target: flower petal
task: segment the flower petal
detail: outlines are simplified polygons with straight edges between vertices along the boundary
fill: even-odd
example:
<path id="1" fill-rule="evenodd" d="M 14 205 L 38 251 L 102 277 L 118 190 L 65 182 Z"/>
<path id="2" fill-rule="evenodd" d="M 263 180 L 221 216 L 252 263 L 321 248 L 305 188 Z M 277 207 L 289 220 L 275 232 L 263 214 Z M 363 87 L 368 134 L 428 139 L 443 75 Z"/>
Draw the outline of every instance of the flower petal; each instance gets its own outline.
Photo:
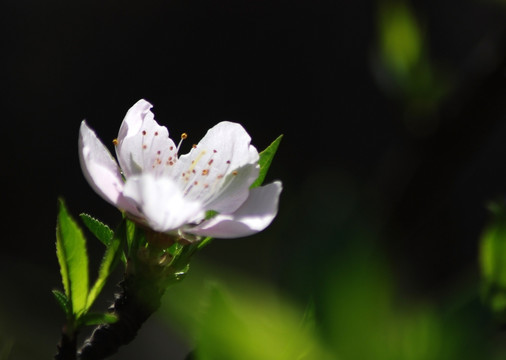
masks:
<path id="1" fill-rule="evenodd" d="M 154 114 L 149 110 L 153 107 L 148 101 L 141 99 L 129 109 L 121 125 L 118 136 L 118 143 L 116 149 L 117 156 L 122 169 L 126 177 L 138 174 L 142 172 L 150 172 L 159 175 L 171 168 L 177 160 L 177 149 L 173 141 L 169 138 L 169 134 L 167 128 L 159 125 L 154 119 Z"/>
<path id="2" fill-rule="evenodd" d="M 195 201 L 190 201 L 183 196 L 183 194 L 175 182 L 168 178 L 155 177 L 154 174 L 144 173 L 141 175 L 128 178 L 124 190 L 124 195 L 136 203 L 138 210 L 151 228 L 156 231 L 163 232 L 168 232 L 177 228 L 187 223 L 202 219 L 205 215 L 200 203 Z"/>
<path id="3" fill-rule="evenodd" d="M 259 169 L 257 164 L 259 157 L 258 152 L 255 147 L 250 144 L 251 138 L 240 124 L 225 121 L 219 123 L 208 131 L 199 143 L 187 154 L 180 157 L 174 174 L 176 179 L 189 198 L 198 199 L 204 203 L 207 209 L 215 210 L 219 212 L 232 213 L 245 201 L 248 196 L 250 186 L 258 176 Z"/>
<path id="4" fill-rule="evenodd" d="M 259 172 L 259 166 L 256 164 L 248 164 L 235 170 L 226 176 L 218 189 L 210 197 L 206 198 L 206 202 L 205 204 L 206 210 L 213 210 L 221 213 L 228 214 L 235 212 L 246 200 L 250 195 L 250 185 L 257 179 Z"/>
<path id="5" fill-rule="evenodd" d="M 94 190 L 107 201 L 116 206 L 123 190 L 123 182 L 118 165 L 108 150 L 97 137 L 93 130 L 89 128 L 85 121 L 82 121 L 80 128 L 79 139 L 78 143 L 79 149 L 79 156 L 81 167 L 85 177 Z"/>
<path id="6" fill-rule="evenodd" d="M 282 186 L 281 182 L 277 181 L 270 184 L 252 189 L 250 191 L 250 196 L 235 213 L 227 215 L 219 214 L 211 219 L 206 221 L 187 231 L 192 234 L 200 236 L 208 236 L 220 238 L 234 238 L 247 236 L 258 232 L 266 228 L 276 216 L 278 209 L 279 196 L 282 190 Z"/>

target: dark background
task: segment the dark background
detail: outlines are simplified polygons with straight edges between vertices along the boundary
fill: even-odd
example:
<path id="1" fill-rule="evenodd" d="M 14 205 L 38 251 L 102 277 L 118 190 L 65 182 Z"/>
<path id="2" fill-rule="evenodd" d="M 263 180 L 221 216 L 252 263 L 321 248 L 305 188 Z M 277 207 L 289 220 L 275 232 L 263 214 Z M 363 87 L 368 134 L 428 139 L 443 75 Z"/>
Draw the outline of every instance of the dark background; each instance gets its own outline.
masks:
<path id="1" fill-rule="evenodd" d="M 267 180 L 282 179 L 284 186 L 279 215 L 270 228 L 260 234 L 239 240 L 216 240 L 201 254 L 201 258 L 267 280 L 302 301 L 311 294 L 321 274 L 344 248 L 360 245 L 361 233 L 386 255 L 405 296 L 439 298 L 452 292 L 456 284 L 472 282 L 477 276 L 477 241 L 488 216 L 486 202 L 506 195 L 506 7 L 500 1 L 419 1 L 411 4 L 425 35 L 428 59 L 450 88 L 434 107 L 415 106 L 430 101 L 432 93 L 408 94 L 388 86 L 389 76 L 378 62 L 378 4 L 372 1 L 247 1 L 55 1 L 6 0 L 0 13 L 2 28 L 2 129 L 3 195 L 0 315 L 0 344 L 14 344 L 13 353 L 30 358 L 32 343 L 44 354 L 53 354 L 63 319 L 49 290 L 61 287 L 54 245 L 57 198 L 62 195 L 74 216 L 85 211 L 112 225 L 119 220 L 119 213 L 91 190 L 81 173 L 76 152 L 79 123 L 85 118 L 105 143 L 110 145 L 127 110 L 141 97 L 153 103 L 155 117 L 176 139 L 182 131 L 190 134 L 186 146 L 198 141 L 208 128 L 222 120 L 239 121 L 248 131 L 260 151 L 280 134 L 285 134 Z M 167 338 L 148 337 L 149 329 L 123 358 L 136 358 L 135 349 L 161 348 Z M 90 241 L 89 252 L 102 251 L 101 246 Z"/>

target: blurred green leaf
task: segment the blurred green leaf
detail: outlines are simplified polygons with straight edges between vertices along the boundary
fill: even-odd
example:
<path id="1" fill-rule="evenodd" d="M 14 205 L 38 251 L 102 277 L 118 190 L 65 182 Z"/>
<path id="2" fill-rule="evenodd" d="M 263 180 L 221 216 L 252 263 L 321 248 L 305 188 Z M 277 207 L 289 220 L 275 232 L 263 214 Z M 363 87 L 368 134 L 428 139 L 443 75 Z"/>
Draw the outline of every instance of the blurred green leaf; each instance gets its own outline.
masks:
<path id="1" fill-rule="evenodd" d="M 115 315 L 111 313 L 99 313 L 92 312 L 85 314 L 81 319 L 82 324 L 85 325 L 92 326 L 102 324 L 109 324 L 114 323 L 118 321 L 118 317 Z"/>
<path id="2" fill-rule="evenodd" d="M 127 235 L 126 222 L 124 219 L 114 233 L 105 252 L 100 265 L 98 276 L 94 284 L 89 293 L 86 308 L 89 309 L 98 296 L 106 282 L 106 281 L 118 263 L 119 259 L 124 256 L 123 249 L 123 244 L 125 243 Z"/>
<path id="3" fill-rule="evenodd" d="M 402 101 L 406 109 L 406 115 L 403 120 L 408 130 L 419 136 L 425 136 L 433 132 L 438 126 L 437 120 L 433 115 L 438 109 L 441 101 L 452 89 L 451 69 L 442 69 L 431 60 L 424 29 L 418 20 L 414 9 L 405 1 L 380 0 L 377 14 L 378 34 L 377 42 L 373 60 L 374 74 L 379 84 L 387 94 Z"/>
<path id="4" fill-rule="evenodd" d="M 506 289 L 506 213 L 505 209 L 497 204 L 493 204 L 489 206 L 492 211 L 492 219 L 485 229 L 481 237 L 480 248 L 480 262 L 482 275 L 489 284 L 493 284 L 499 287 Z"/>
<path id="5" fill-rule="evenodd" d="M 83 222 L 92 233 L 107 247 L 109 246 L 114 235 L 114 232 L 105 224 L 104 224 L 95 218 L 85 213 L 81 213 L 80 217 Z"/>
<path id="6" fill-rule="evenodd" d="M 480 241 L 480 247 L 479 260 L 484 287 L 486 300 L 489 302 L 493 311 L 497 313 L 506 311 L 506 206 L 498 203 L 492 203 L 489 207 L 492 215 L 491 219 L 483 231 Z"/>
<path id="7" fill-rule="evenodd" d="M 62 199 L 59 199 L 59 212 L 57 222 L 56 240 L 57 256 L 59 262 L 65 294 L 70 299 L 73 314 L 78 315 L 86 309 L 89 287 L 88 260 L 85 239 L 81 230 L 68 212 Z"/>
<path id="8" fill-rule="evenodd" d="M 379 19 L 380 49 L 383 62 L 400 76 L 405 76 L 420 62 L 423 50 L 423 44 L 422 37 L 418 23 L 411 9 L 403 2 L 382 2 L 379 11 Z"/>
<path id="9" fill-rule="evenodd" d="M 261 185 L 265 178 L 274 157 L 276 153 L 280 143 L 283 135 L 281 135 L 273 141 L 270 145 L 259 154 L 260 158 L 259 157 L 259 162 L 260 170 L 259 175 L 255 182 L 251 186 L 251 188 L 257 187 Z"/>
<path id="10" fill-rule="evenodd" d="M 172 294 L 162 308 L 162 313 L 169 314 L 172 321 L 178 319 L 178 328 L 189 332 L 195 341 L 196 349 L 195 354 L 197 360 L 279 360 L 316 359 L 320 360 L 333 359 L 321 344 L 315 329 L 311 324 L 312 320 L 311 309 L 306 313 L 272 289 L 255 283 L 249 278 L 243 276 L 233 279 L 228 277 L 226 286 L 214 280 L 210 281 L 198 276 L 185 279 L 185 284 L 172 289 Z M 205 269 L 204 273 L 209 274 L 209 269 Z"/>
<path id="11" fill-rule="evenodd" d="M 327 288 L 323 295 L 323 308 L 321 309 L 325 339 L 338 358 L 348 359 L 403 360 L 424 360 L 428 359 L 447 360 L 457 360 L 482 358 L 480 354 L 484 355 L 478 335 L 485 330 L 476 328 L 477 322 L 467 320 L 459 315 L 452 318 L 428 299 L 407 301 L 395 286 L 394 276 L 389 270 L 384 260 L 361 249 L 355 249 L 340 256 L 340 261 L 326 280 Z"/>

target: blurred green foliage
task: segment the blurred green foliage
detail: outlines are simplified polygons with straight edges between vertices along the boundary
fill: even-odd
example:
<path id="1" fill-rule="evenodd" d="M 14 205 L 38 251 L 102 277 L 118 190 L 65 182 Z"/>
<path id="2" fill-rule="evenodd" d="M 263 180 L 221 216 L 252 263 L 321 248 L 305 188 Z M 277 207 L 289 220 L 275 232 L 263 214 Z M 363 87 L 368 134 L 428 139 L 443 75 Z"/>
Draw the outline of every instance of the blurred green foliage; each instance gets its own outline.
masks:
<path id="1" fill-rule="evenodd" d="M 491 203 L 489 207 L 491 214 L 491 220 L 484 230 L 480 242 L 480 264 L 483 281 L 483 294 L 484 300 L 488 303 L 495 314 L 502 320 L 506 320 L 506 206 L 502 203 Z"/>
<path id="2" fill-rule="evenodd" d="M 196 360 L 226 359 L 390 359 L 414 360 L 431 359 L 497 359 L 502 353 L 490 346 L 491 323 L 477 296 L 459 295 L 456 303 L 438 304 L 429 301 L 403 299 L 396 289 L 395 278 L 378 254 L 371 255 L 370 251 L 353 251 L 348 254 L 347 260 L 334 266 L 335 270 L 321 275 L 325 278 L 321 297 L 308 304 L 297 304 L 273 288 L 268 287 L 240 274 L 231 275 L 230 271 L 199 264 L 184 283 L 169 290 L 161 312 L 166 319 L 185 338 L 195 346 L 194 356 Z"/>
<path id="3" fill-rule="evenodd" d="M 172 288 L 166 298 L 161 312 L 172 324 L 177 323 L 178 331 L 184 330 L 184 334 L 193 340 L 197 345 L 195 352 L 196 359 L 214 360 L 241 359 L 287 360 L 298 359 L 333 359 L 320 341 L 314 325 L 314 315 L 310 307 L 304 312 L 291 302 L 281 297 L 266 286 L 240 276 L 233 278 L 229 274 L 219 278 L 224 281 L 216 281 L 217 277 L 202 276 L 188 277 L 183 285 Z M 198 268 L 197 272 L 203 271 L 208 274 L 215 271 L 206 266 Z"/>
<path id="4" fill-rule="evenodd" d="M 404 119 L 409 130 L 418 135 L 425 135 L 433 131 L 437 125 L 431 117 L 437 112 L 439 104 L 451 90 L 451 75 L 447 69 L 441 69 L 430 57 L 425 28 L 419 18 L 421 14 L 416 14 L 412 9 L 408 1 L 398 1 L 384 0 L 379 2 L 377 14 L 377 38 L 375 48 L 373 62 L 376 78 L 385 93 L 394 98 L 399 100 L 408 115 Z"/>
<path id="5" fill-rule="evenodd" d="M 380 4 L 378 16 L 380 35 L 379 42 L 379 46 L 381 50 L 382 59 L 386 65 L 400 77 L 402 76 L 407 77 L 412 70 L 421 59 L 425 50 L 422 33 L 419 25 L 413 13 L 406 3 L 388 3 L 384 2 Z"/>
<path id="6" fill-rule="evenodd" d="M 336 271 L 328 274 L 328 281 L 323 296 L 323 323 L 327 340 L 339 358 L 348 359 L 471 359 L 486 355 L 482 335 L 478 335 L 475 319 L 469 319 L 465 314 L 466 310 L 452 314 L 447 307 L 427 299 L 405 299 L 398 289 L 394 274 L 390 273 L 385 261 L 377 254 L 355 251 Z"/>

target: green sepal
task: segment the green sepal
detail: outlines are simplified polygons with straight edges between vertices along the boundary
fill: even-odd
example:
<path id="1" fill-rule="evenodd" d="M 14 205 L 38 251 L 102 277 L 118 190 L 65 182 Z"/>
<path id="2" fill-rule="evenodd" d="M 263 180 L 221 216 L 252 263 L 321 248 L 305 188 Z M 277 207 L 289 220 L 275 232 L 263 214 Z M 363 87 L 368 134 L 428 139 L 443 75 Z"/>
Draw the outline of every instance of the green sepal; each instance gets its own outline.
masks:
<path id="1" fill-rule="evenodd" d="M 71 317 L 72 315 L 72 308 L 71 304 L 69 300 L 65 294 L 59 290 L 53 289 L 52 292 L 57 302 L 60 306 L 64 312 L 67 318 Z"/>
<path id="2" fill-rule="evenodd" d="M 178 257 L 182 252 L 184 248 L 184 246 L 177 242 L 176 242 L 170 246 L 167 251 L 168 251 L 170 255 L 174 258 Z"/>
<path id="3" fill-rule="evenodd" d="M 86 226 L 97 238 L 99 240 L 107 247 L 109 246 L 115 233 L 108 226 L 90 215 L 85 213 L 80 214 L 81 219 Z"/>
<path id="4" fill-rule="evenodd" d="M 101 261 L 98 276 L 94 284 L 89 293 L 86 309 L 89 309 L 98 296 L 106 282 L 106 281 L 117 265 L 122 256 L 124 257 L 123 248 L 127 236 L 126 232 L 126 222 L 124 219 L 114 233 Z"/>
<path id="5" fill-rule="evenodd" d="M 127 254 L 131 254 L 132 252 L 137 250 L 137 249 L 145 244 L 145 239 L 144 232 L 138 230 L 136 223 L 124 217 L 125 221 L 126 230 Z"/>
<path id="6" fill-rule="evenodd" d="M 172 253 L 173 259 L 169 266 L 171 270 L 170 269 L 169 276 L 165 280 L 165 286 L 169 286 L 179 282 L 183 280 L 189 270 L 191 257 L 200 249 L 200 243 L 195 242 L 191 244 L 182 246 L 178 244 L 172 245 L 169 249 L 169 253 Z"/>
<path id="7" fill-rule="evenodd" d="M 80 319 L 80 324 L 86 326 L 93 326 L 103 324 L 110 324 L 114 323 L 118 321 L 118 316 L 112 313 L 106 313 L 90 312 L 83 315 Z"/>
<path id="8" fill-rule="evenodd" d="M 205 214 L 205 220 L 208 220 L 214 217 L 220 213 L 214 210 L 207 210 Z"/>
<path id="9" fill-rule="evenodd" d="M 273 141 L 270 145 L 259 154 L 259 163 L 260 169 L 258 178 L 255 181 L 251 186 L 251 188 L 257 187 L 261 185 L 265 178 L 274 157 L 276 153 L 280 143 L 283 135 L 281 135 Z"/>
<path id="10" fill-rule="evenodd" d="M 212 237 L 207 237 L 205 238 L 199 242 L 198 247 L 199 250 L 208 245 L 213 239 Z"/>
<path id="11" fill-rule="evenodd" d="M 63 199 L 59 199 L 59 211 L 57 221 L 56 242 L 57 256 L 60 268 L 65 295 L 70 301 L 73 314 L 78 315 L 85 311 L 86 307 L 89 288 L 88 258 L 85 239 L 81 230 L 77 224 L 68 212 L 65 206 Z"/>

